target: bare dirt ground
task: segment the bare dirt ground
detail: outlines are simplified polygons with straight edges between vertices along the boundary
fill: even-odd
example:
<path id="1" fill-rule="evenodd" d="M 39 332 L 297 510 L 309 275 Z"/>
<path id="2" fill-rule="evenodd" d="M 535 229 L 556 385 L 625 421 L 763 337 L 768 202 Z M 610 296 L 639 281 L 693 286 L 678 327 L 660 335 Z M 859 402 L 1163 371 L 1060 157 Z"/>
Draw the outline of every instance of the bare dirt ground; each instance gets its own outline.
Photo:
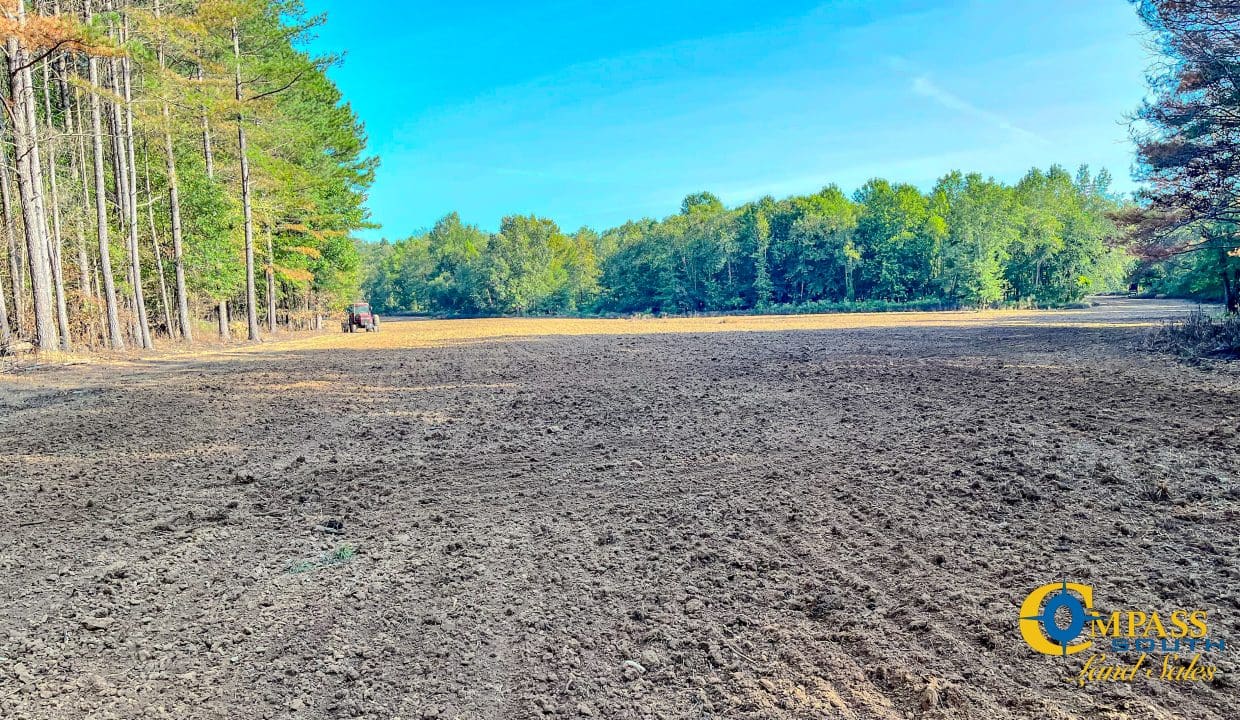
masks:
<path id="1" fill-rule="evenodd" d="M 332 334 L 229 350 L 45 367 L 0 377 L 0 718 L 526 718 L 546 716 L 621 718 L 1234 718 L 1240 716 L 1234 649 L 1214 683 L 1071 684 L 1079 661 L 1036 655 L 1017 632 L 1018 605 L 1033 587 L 1065 578 L 1093 584 L 1102 607 L 1205 607 L 1214 633 L 1240 645 L 1240 377 L 1233 364 L 1192 368 L 1138 347 L 1150 324 L 1187 310 L 1172 302 L 1112 301 L 1095 309 L 1049 313 L 958 313 L 626 320 L 389 321 L 379 334 Z"/>

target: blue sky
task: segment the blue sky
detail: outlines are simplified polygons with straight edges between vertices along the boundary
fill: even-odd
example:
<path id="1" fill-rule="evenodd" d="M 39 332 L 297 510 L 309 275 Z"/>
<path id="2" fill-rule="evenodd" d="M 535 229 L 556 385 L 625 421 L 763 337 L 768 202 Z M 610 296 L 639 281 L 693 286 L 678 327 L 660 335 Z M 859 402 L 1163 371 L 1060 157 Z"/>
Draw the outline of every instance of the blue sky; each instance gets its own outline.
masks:
<path id="1" fill-rule="evenodd" d="M 364 234 L 370 239 L 406 237 L 456 209 L 466 221 L 494 230 L 504 214 L 538 213 L 571 230 L 585 224 L 602 230 L 631 218 L 671 215 L 687 193 L 710 189 L 731 206 L 760 197 L 812 192 L 833 181 L 849 192 L 875 175 L 926 187 L 956 167 L 1014 182 L 1031 166 L 1090 164 L 1112 170 L 1118 191 L 1130 190 L 1131 147 L 1122 118 L 1141 101 L 1149 57 L 1134 10 L 1127 0 L 996 0 L 781 2 L 672 0 L 607 3 L 577 0 L 522 0 L 518 2 L 373 2 L 306 0 L 309 10 L 329 14 L 311 50 L 347 54 L 331 74 L 366 125 L 371 147 L 383 160 L 368 206 L 382 229 Z"/>

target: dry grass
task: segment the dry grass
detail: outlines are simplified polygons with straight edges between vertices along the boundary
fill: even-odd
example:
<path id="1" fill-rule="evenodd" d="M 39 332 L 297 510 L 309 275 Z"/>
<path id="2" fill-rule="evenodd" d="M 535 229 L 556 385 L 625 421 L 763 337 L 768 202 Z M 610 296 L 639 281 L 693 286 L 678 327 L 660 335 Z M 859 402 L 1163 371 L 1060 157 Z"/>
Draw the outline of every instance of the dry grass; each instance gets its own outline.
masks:
<path id="1" fill-rule="evenodd" d="M 1117 327 L 1154 326 L 1166 316 L 1151 318 L 1124 312 L 1103 310 L 1034 311 L 1029 310 L 894 312 L 799 315 L 748 315 L 728 316 L 600 318 L 496 318 L 441 320 L 390 319 L 381 324 L 379 333 L 327 333 L 291 340 L 284 344 L 290 349 L 393 349 L 431 347 L 509 339 L 566 336 L 697 334 L 728 332 L 772 332 L 885 328 L 964 327 L 984 325 L 1026 326 Z"/>
<path id="2" fill-rule="evenodd" d="M 1104 299 L 1090 307 L 1058 310 L 1013 310 L 842 313 L 794 315 L 762 315 L 602 318 L 512 317 L 440 320 L 385 318 L 378 333 L 341 333 L 336 319 L 328 318 L 323 332 L 297 331 L 265 336 L 262 342 L 221 342 L 206 328 L 199 328 L 194 344 L 186 345 L 158 338 L 154 352 L 130 348 L 119 352 L 101 350 L 66 353 L 52 351 L 26 355 L 0 366 L 0 372 L 25 370 L 44 365 L 86 364 L 97 365 L 144 365 L 168 360 L 240 358 L 278 351 L 319 350 L 375 351 L 439 347 L 521 339 L 584 336 L 692 335 L 753 332 L 770 333 L 793 331 L 937 328 L 963 328 L 984 326 L 1101 328 L 1150 327 L 1184 317 L 1191 305 L 1178 301 L 1143 301 L 1135 303 Z M 234 328 L 234 338 L 244 337 L 244 327 Z"/>
<path id="3" fill-rule="evenodd" d="M 1205 358 L 1224 359 L 1240 359 L 1240 316 L 1233 315 L 1218 317 L 1199 308 L 1192 311 L 1182 320 L 1165 323 L 1154 332 L 1151 341 L 1153 346 L 1188 359 L 1197 360 Z"/>

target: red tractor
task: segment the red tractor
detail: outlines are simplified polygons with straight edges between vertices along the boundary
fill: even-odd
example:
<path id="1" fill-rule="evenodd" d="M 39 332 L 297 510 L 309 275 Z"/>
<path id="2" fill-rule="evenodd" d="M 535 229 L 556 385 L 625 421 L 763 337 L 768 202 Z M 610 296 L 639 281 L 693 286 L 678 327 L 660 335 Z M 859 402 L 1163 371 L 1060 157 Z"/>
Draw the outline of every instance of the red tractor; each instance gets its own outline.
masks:
<path id="1" fill-rule="evenodd" d="M 359 327 L 368 332 L 378 332 L 379 319 L 377 315 L 373 313 L 368 303 L 353 303 L 347 310 L 347 317 L 342 323 L 342 332 L 356 332 Z"/>

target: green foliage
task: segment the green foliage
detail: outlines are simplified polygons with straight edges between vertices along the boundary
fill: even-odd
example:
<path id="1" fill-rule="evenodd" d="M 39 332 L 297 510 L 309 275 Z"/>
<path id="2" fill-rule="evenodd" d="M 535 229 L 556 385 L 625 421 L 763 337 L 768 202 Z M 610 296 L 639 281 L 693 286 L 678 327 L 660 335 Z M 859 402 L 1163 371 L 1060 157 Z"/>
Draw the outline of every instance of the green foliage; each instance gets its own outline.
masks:
<path id="1" fill-rule="evenodd" d="M 1224 274 L 1240 272 L 1240 254 L 1212 252 L 1207 249 L 1199 252 L 1189 252 L 1174 256 L 1167 260 L 1149 264 L 1138 272 L 1137 278 L 1143 288 L 1151 292 L 1170 296 L 1214 302 L 1226 299 L 1222 279 Z"/>
<path id="2" fill-rule="evenodd" d="M 1192 276 L 1184 279 L 1184 290 L 1198 294 L 1206 284 L 1214 285 L 1229 314 L 1240 314 L 1240 268 L 1233 262 L 1240 251 L 1240 185 L 1236 181 L 1237 150 L 1240 146 L 1240 94 L 1237 90 L 1237 78 L 1240 74 L 1240 4 L 1226 0 L 1134 0 L 1141 19 L 1153 34 L 1153 47 L 1162 55 L 1147 75 L 1151 91 L 1135 115 L 1131 128 L 1137 150 L 1136 175 L 1147 183 L 1138 194 L 1141 206 L 1121 217 L 1130 235 L 1134 251 L 1149 263 L 1162 263 L 1161 272 L 1188 270 Z M 1201 256 L 1185 263 L 1176 258 L 1188 254 Z"/>
<path id="3" fill-rule="evenodd" d="M 357 555 L 357 548 L 349 544 L 342 544 L 334 549 L 323 553 L 318 557 L 290 562 L 285 571 L 292 574 L 301 574 L 349 562 Z"/>
<path id="4" fill-rule="evenodd" d="M 602 260 L 601 304 L 605 307 L 619 312 L 658 311 L 673 300 L 664 290 L 670 283 L 668 279 L 672 273 L 672 263 L 668 247 L 664 243 L 651 241 L 660 225 L 651 219 L 630 222 L 603 234 L 602 247 L 607 251 Z"/>
<path id="5" fill-rule="evenodd" d="M 1020 219 L 1023 208 L 1018 204 L 1013 190 L 975 174 L 964 176 L 957 172 L 942 178 L 932 194 L 932 204 L 940 217 L 944 218 L 948 231 L 943 243 L 939 284 L 941 297 L 968 305 L 989 306 L 1001 302 L 1008 294 L 1010 286 L 1003 273 L 1010 258 L 1009 251 L 1020 239 Z"/>
<path id="6" fill-rule="evenodd" d="M 1082 168 L 1076 180 L 1063 168 L 1054 165 L 1047 173 L 1033 169 L 1015 188 L 1017 201 L 1024 210 L 1024 221 L 1019 240 L 1014 244 L 1006 275 L 1017 296 L 1040 302 L 1071 302 L 1088 293 L 1112 289 L 1122 282 L 1124 260 L 1108 248 L 1107 241 L 1117 233 L 1108 215 L 1120 206 L 1106 194 L 1106 183 L 1091 182 L 1087 168 Z"/>
<path id="7" fill-rule="evenodd" d="M 168 98 L 171 112 L 167 121 L 159 112 L 137 117 L 157 139 L 167 127 L 173 135 L 179 183 L 188 286 L 202 300 L 244 299 L 243 230 L 237 124 L 239 116 L 248 135 L 257 264 L 270 267 L 276 279 L 277 303 L 291 309 L 313 303 L 326 310 L 357 299 L 363 263 L 350 233 L 369 226 L 364 200 L 378 161 L 366 154 L 366 136 L 357 117 L 325 72 L 333 59 L 312 57 L 301 49 L 323 17 L 308 15 L 298 0 L 207 0 L 194 4 L 165 4 L 160 20 L 144 13 L 135 18 L 139 28 L 131 48 L 147 103 Z M 234 98 L 233 26 L 239 36 L 242 102 Z M 203 121 L 211 128 L 214 178 L 208 177 L 204 155 Z M 162 147 L 152 142 L 147 160 L 164 185 Z M 160 68 L 157 49 L 162 49 L 167 68 Z M 206 73 L 202 82 L 195 77 L 199 67 Z"/>
<path id="8" fill-rule="evenodd" d="M 871 180 L 850 199 L 835 185 L 811 195 L 776 200 L 770 197 L 730 210 L 708 192 L 688 196 L 677 214 L 662 220 L 631 221 L 598 235 L 586 229 L 568 237 L 547 219 L 516 216 L 505 218 L 498 233 L 487 234 L 449 215 L 428 234 L 368 250 L 365 293 L 381 310 L 463 314 L 618 312 L 673 313 L 788 308 L 798 311 L 844 311 L 898 307 L 991 306 L 1004 303 L 1059 304 L 1078 301 L 1089 292 L 1116 288 L 1124 281 L 1131 261 L 1105 244 L 1116 233 L 1107 216 L 1119 203 L 1106 194 L 1107 176 L 1092 179 L 1084 168 L 1075 180 L 1060 167 L 1033 171 L 1014 187 L 974 174 L 950 173 L 927 195 L 910 185 Z"/>
<path id="9" fill-rule="evenodd" d="M 894 186 L 884 180 L 870 180 L 856 195 L 856 200 L 863 208 L 856 231 L 857 244 L 862 257 L 861 278 L 867 297 L 893 301 L 905 301 L 929 296 L 938 278 L 937 261 L 945 225 L 941 217 L 931 213 L 928 199 L 913 186 L 904 184 Z"/>
<path id="10" fill-rule="evenodd" d="M 491 238 L 488 254 L 484 256 L 483 271 L 491 305 L 501 313 L 522 313 L 531 310 L 544 308 L 544 300 L 551 294 L 556 282 L 552 265 L 553 245 L 563 243 L 559 229 L 552 221 L 531 216 L 510 216 L 503 219 L 499 233 Z"/>
<path id="11" fill-rule="evenodd" d="M 219 183 L 207 177 L 204 166 L 198 156 L 186 153 L 184 157 L 178 155 L 181 192 L 181 205 L 185 237 L 189 239 L 185 244 L 185 261 L 187 284 L 192 291 L 214 302 L 232 297 L 241 292 L 244 285 L 243 240 L 241 234 L 239 201 Z"/>
<path id="12" fill-rule="evenodd" d="M 701 213 L 711 214 L 723 211 L 724 206 L 721 200 L 713 194 L 708 192 L 700 192 L 688 196 L 683 200 L 681 208 L 681 214 L 686 216 Z"/>
<path id="13" fill-rule="evenodd" d="M 771 227 L 768 215 L 770 202 L 765 202 L 757 206 L 750 206 L 741 217 L 742 234 L 745 251 L 744 259 L 748 262 L 751 269 L 752 283 L 748 298 L 752 306 L 761 307 L 769 304 L 773 288 L 769 265 L 769 259 L 771 240 Z"/>
<path id="14" fill-rule="evenodd" d="M 855 234 L 861 207 L 848 199 L 836 186 L 830 186 L 815 196 L 791 203 L 785 214 L 793 216 L 788 231 L 779 235 L 771 253 L 779 284 L 773 288 L 776 296 L 786 303 L 799 304 L 822 298 L 838 298 L 850 300 L 855 296 L 855 272 L 861 254 L 855 243 Z"/>
<path id="15" fill-rule="evenodd" d="M 251 159 L 254 175 L 256 218 L 264 231 L 271 234 L 274 256 L 270 258 L 283 294 L 295 297 L 310 289 L 329 307 L 339 308 L 356 299 L 360 278 L 360 256 L 348 234 L 369 224 L 364 206 L 365 193 L 374 178 L 378 160 L 365 154 L 366 137 L 360 122 L 326 74 L 324 60 L 312 58 L 297 49 L 307 33 L 320 20 L 307 17 L 299 2 L 266 3 L 243 24 L 241 35 L 252 46 L 264 47 L 264 52 L 246 53 L 245 73 L 264 80 L 254 88 L 248 111 L 258 116 L 251 126 Z"/>
<path id="16" fill-rule="evenodd" d="M 37 161 L 15 167 L 22 189 L 45 182 L 50 191 L 41 203 L 6 203 L 8 225 L 30 229 L 32 307 L 39 344 L 58 334 L 66 350 L 73 344 L 152 347 L 150 319 L 170 338 L 189 338 L 192 329 L 223 300 L 242 306 L 252 318 L 308 328 L 310 316 L 357 298 L 363 262 L 351 234 L 370 225 L 363 205 L 378 161 L 367 155 L 364 129 L 326 71 L 336 60 L 307 54 L 312 31 L 326 18 L 308 14 L 301 0 L 197 0 L 147 3 L 21 3 L 29 36 L 9 38 L 24 47 L 22 77 L 31 92 L 14 94 L 14 83 L 3 92 L 11 121 L 0 135 L 0 143 Z M 74 249 L 53 273 L 42 268 L 44 245 Z M 252 235 L 255 263 L 247 268 L 245 236 Z M 47 295 L 64 298 L 61 308 L 51 308 Z"/>
<path id="17" fill-rule="evenodd" d="M 834 313 L 916 312 L 921 311 L 937 311 L 955 309 L 955 305 L 938 298 L 929 298 L 906 302 L 896 302 L 880 300 L 846 301 L 817 301 L 802 303 L 775 305 L 761 310 L 760 312 L 779 315 L 798 314 Z"/>

